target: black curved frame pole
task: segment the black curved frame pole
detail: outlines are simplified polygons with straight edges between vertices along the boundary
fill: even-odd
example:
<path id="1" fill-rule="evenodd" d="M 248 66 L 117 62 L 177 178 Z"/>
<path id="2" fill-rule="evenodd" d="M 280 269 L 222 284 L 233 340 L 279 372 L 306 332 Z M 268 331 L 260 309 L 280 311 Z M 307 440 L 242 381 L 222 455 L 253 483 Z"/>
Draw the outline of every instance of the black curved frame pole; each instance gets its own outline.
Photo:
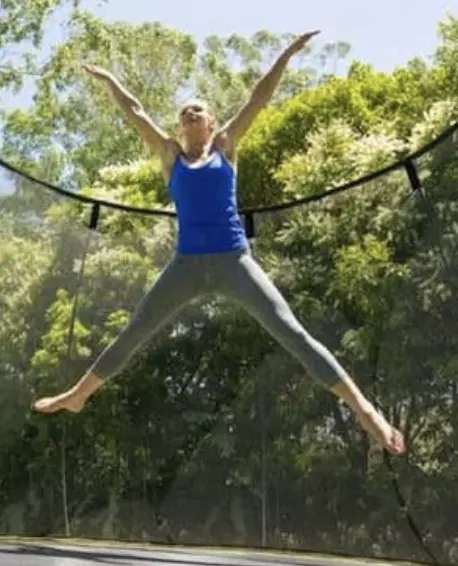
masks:
<path id="1" fill-rule="evenodd" d="M 269 212 L 291 208 L 309 203 L 318 201 L 333 195 L 344 192 L 350 189 L 369 182 L 401 168 L 406 168 L 409 175 L 409 164 L 422 156 L 451 136 L 458 130 L 458 120 L 433 140 L 416 151 L 383 168 L 337 187 L 332 188 L 317 194 L 274 205 L 243 208 L 239 212 L 246 215 L 256 213 Z M 163 209 L 154 209 L 134 207 L 111 201 L 89 197 L 78 193 L 71 192 L 55 185 L 38 179 L 0 158 L 0 165 L 12 172 L 24 177 L 28 180 L 51 190 L 61 195 L 77 201 L 89 204 L 98 205 L 127 212 L 149 215 L 162 216 L 175 218 L 177 213 Z"/>

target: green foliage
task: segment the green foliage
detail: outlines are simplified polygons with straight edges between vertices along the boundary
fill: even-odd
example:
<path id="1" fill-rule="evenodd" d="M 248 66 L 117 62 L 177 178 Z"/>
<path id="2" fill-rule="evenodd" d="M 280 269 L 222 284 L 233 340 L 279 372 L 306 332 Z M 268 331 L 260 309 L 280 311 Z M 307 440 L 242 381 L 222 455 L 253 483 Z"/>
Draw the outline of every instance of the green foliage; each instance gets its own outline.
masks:
<path id="1" fill-rule="evenodd" d="M 89 334 L 89 330 L 77 319 L 73 320 L 73 301 L 66 290 L 58 290 L 56 294 L 56 298 L 47 315 L 47 321 L 49 329 L 48 333 L 43 336 L 41 344 L 42 348 L 37 350 L 31 360 L 31 366 L 35 368 L 41 367 L 47 370 L 58 367 L 65 362 L 66 357 L 70 354 L 69 348 L 70 332 L 72 330 L 73 340 L 73 346 L 76 351 L 76 355 L 87 355 L 87 351 L 81 343 Z"/>
<path id="2" fill-rule="evenodd" d="M 353 244 L 340 249 L 336 255 L 336 278 L 334 282 L 335 292 L 351 304 L 351 308 L 361 313 L 361 317 L 366 321 L 372 321 L 383 320 L 386 311 L 390 309 L 392 301 L 395 296 L 399 282 L 408 275 L 408 268 L 393 264 L 388 247 L 384 242 L 380 242 L 372 235 L 366 235 L 361 244 Z"/>
<path id="3" fill-rule="evenodd" d="M 176 226 L 172 219 L 123 212 L 102 206 L 97 230 L 88 230 L 91 206 L 53 195 L 21 178 L 4 178 L 9 191 L 0 193 L 0 346 L 1 408 L 7 422 L 0 435 L 1 531 L 51 535 L 63 531 L 62 465 L 65 461 L 71 534 L 199 543 L 258 545 L 264 520 L 268 545 L 422 560 L 421 550 L 414 546 L 381 455 L 356 424 L 349 410 L 309 379 L 308 373 L 247 314 L 220 296 L 197 299 L 139 348 L 120 376 L 106 384 L 80 415 L 25 416 L 30 397 L 54 392 L 73 382 L 117 335 L 173 251 Z M 458 167 L 456 134 L 416 161 L 427 199 L 414 199 L 405 170 L 398 170 L 349 191 L 303 207 L 255 217 L 258 229 L 254 252 L 311 333 L 330 347 L 368 394 L 376 393 L 388 418 L 405 430 L 410 453 L 393 467 L 409 510 L 444 562 L 453 562 L 458 469 L 456 456 L 457 350 Z M 262 30 L 250 38 L 209 36 L 199 59 L 193 37 L 157 24 L 106 24 L 79 10 L 72 16 L 69 40 L 56 47 L 40 78 L 37 97 L 31 110 L 10 112 L 5 123 L 4 154 L 39 176 L 59 182 L 86 195 L 145 208 L 171 207 L 156 158 L 147 157 L 132 130 L 126 127 L 102 90 L 75 71 L 74 60 L 88 58 L 119 73 L 157 119 L 173 130 L 175 103 L 194 90 L 212 101 L 222 119 L 233 112 L 285 39 Z M 345 78 L 328 73 L 349 52 L 346 44 L 327 46 L 317 57 L 322 67 L 309 69 L 313 52 L 303 55 L 307 66 L 289 72 L 273 105 L 262 113 L 240 146 L 240 204 L 264 204 L 316 194 L 372 172 L 425 145 L 456 120 L 458 93 L 455 74 L 458 22 L 449 18 L 441 26 L 443 41 L 431 68 L 416 60 L 388 75 L 355 60 Z"/>
<path id="4" fill-rule="evenodd" d="M 128 127 L 121 127 L 121 117 L 111 100 L 106 88 L 84 74 L 78 66 L 81 61 L 88 61 L 111 69 L 143 103 L 154 119 L 160 120 L 174 108 L 175 93 L 186 85 L 194 62 L 195 43 L 190 36 L 164 27 L 157 23 L 147 23 L 135 26 L 119 23 L 103 23 L 88 12 L 76 11 L 69 22 L 69 40 L 56 47 L 51 58 L 42 69 L 40 78 L 37 82 L 37 94 L 31 111 L 11 110 L 6 116 L 5 145 L 8 156 L 25 158 L 31 168 L 31 157 L 58 143 L 65 158 L 65 164 L 72 172 L 72 186 L 94 180 L 97 171 L 104 166 L 135 158 L 144 151 L 135 131 Z"/>
<path id="5" fill-rule="evenodd" d="M 76 10 L 80 3 L 79 0 L 25 0 L 19 7 L 14 0 L 4 0 L 0 7 L 0 89 L 12 89 L 17 93 L 24 85 L 24 78 L 29 74 L 38 74 L 36 58 L 47 26 L 52 16 L 59 11 L 64 12 L 65 8 Z"/>

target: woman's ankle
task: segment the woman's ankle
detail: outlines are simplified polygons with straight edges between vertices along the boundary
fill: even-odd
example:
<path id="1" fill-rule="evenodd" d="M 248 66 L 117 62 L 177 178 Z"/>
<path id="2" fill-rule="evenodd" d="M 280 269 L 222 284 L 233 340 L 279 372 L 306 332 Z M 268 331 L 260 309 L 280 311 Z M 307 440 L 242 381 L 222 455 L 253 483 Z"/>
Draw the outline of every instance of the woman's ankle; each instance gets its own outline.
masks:
<path id="1" fill-rule="evenodd" d="M 361 414 L 368 414 L 374 411 L 374 407 L 371 402 L 367 399 L 359 388 L 351 378 L 347 378 L 341 380 L 331 388 L 331 392 L 336 396 L 341 399 L 353 410 Z"/>
<path id="2" fill-rule="evenodd" d="M 76 396 L 87 399 L 89 397 L 103 385 L 103 380 L 94 374 L 90 372 L 88 372 L 71 388 L 70 393 Z"/>

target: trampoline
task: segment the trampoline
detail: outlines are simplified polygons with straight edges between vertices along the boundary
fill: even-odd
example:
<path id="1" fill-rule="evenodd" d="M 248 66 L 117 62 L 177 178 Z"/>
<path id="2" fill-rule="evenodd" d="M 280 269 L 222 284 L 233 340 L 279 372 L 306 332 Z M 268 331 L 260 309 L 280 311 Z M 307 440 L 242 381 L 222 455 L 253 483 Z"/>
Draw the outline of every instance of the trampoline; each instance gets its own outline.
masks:
<path id="1" fill-rule="evenodd" d="M 307 327 L 337 355 L 378 406 L 406 430 L 408 454 L 394 459 L 371 444 L 342 406 L 308 380 L 296 362 L 237 307 L 213 295 L 194 302 L 137 354 L 122 375 L 104 388 L 80 414 L 40 415 L 29 410 L 34 399 L 69 386 L 119 330 L 153 278 L 169 258 L 175 242 L 175 214 L 169 210 L 139 208 L 88 192 L 69 192 L 0 161 L 0 534 L 16 538 L 0 543 L 0 564 L 17 566 L 123 564 L 266 566 L 271 564 L 329 566 L 408 562 L 445 565 L 458 563 L 457 503 L 458 437 L 456 370 L 458 345 L 458 125 L 453 124 L 421 148 L 380 169 L 314 194 L 269 206 L 245 208 L 241 211 L 256 257 L 271 274 Z M 333 221 L 338 228 L 321 241 L 322 227 Z M 99 543 L 82 544 L 88 538 Z"/>
<path id="2" fill-rule="evenodd" d="M 369 560 L 365 559 L 299 555 L 277 552 L 259 552 L 236 550 L 187 548 L 179 549 L 162 548 L 149 550 L 141 546 L 111 547 L 106 547 L 99 545 L 84 545 L 80 544 L 72 545 L 55 543 L 41 544 L 31 542 L 23 544 L 0 544 L 0 559 L 2 564 L 14 566 L 58 566 L 77 566 L 103 564 L 110 566 L 138 566 L 145 564 L 152 566 L 307 566 L 366 566 L 370 564 L 374 566 L 395 566 L 402 563 Z"/>

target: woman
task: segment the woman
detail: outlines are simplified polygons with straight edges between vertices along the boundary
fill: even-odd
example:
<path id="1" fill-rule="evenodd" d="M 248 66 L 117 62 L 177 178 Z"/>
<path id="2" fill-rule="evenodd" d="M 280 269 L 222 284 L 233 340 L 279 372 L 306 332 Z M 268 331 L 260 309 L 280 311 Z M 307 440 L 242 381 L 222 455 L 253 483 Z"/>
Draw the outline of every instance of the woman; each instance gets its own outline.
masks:
<path id="1" fill-rule="evenodd" d="M 182 144 L 166 135 L 146 114 L 142 106 L 109 72 L 91 65 L 82 65 L 86 71 L 107 85 L 117 103 L 153 152 L 160 157 L 164 178 L 176 207 L 179 227 L 176 253 L 138 305 L 130 321 L 115 340 L 101 353 L 87 373 L 70 389 L 59 395 L 38 400 L 34 406 L 37 411 L 48 413 L 63 409 L 79 413 L 87 400 L 108 379 L 118 374 L 139 347 L 148 340 L 188 302 L 203 292 L 217 291 L 237 301 L 251 315 L 325 387 L 352 409 L 362 427 L 384 448 L 395 455 L 405 452 L 403 434 L 389 424 L 368 400 L 330 352 L 301 326 L 281 294 L 251 255 L 249 247 L 236 205 L 236 146 L 259 112 L 269 101 L 291 57 L 303 48 L 308 41 L 319 32 L 314 31 L 300 36 L 286 48 L 255 87 L 248 101 L 235 116 L 219 129 L 207 105 L 197 100 L 187 102 L 178 114 Z"/>

